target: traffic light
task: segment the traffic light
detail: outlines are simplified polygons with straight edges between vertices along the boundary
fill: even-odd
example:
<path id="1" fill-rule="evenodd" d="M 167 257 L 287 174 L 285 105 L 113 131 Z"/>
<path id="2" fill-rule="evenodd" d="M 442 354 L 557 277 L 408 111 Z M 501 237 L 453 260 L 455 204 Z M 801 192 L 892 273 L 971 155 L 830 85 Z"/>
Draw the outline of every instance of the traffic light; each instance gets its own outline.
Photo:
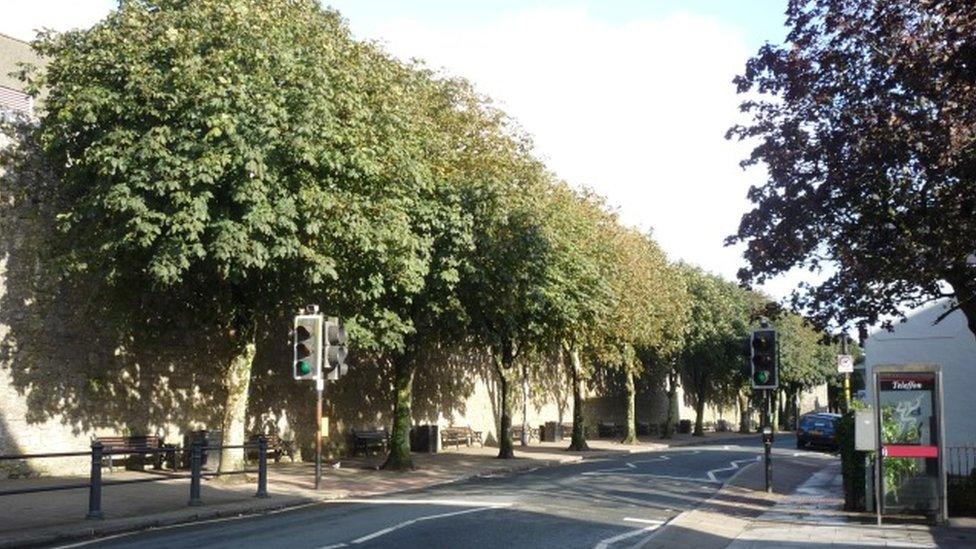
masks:
<path id="1" fill-rule="evenodd" d="M 337 380 L 347 373 L 348 367 L 345 362 L 348 352 L 346 345 L 347 339 L 345 329 L 340 325 L 338 317 L 330 317 L 325 323 L 325 363 L 326 379 L 331 380 Z"/>
<path id="2" fill-rule="evenodd" d="M 750 365 L 751 373 L 750 378 L 753 389 L 776 389 L 778 385 L 778 365 L 779 361 L 777 335 L 776 331 L 771 329 L 760 329 L 754 331 L 751 338 L 751 346 Z"/>
<path id="3" fill-rule="evenodd" d="M 322 365 L 322 338 L 323 318 L 320 314 L 295 315 L 293 335 L 294 340 L 293 377 L 297 380 L 313 380 L 320 377 Z"/>

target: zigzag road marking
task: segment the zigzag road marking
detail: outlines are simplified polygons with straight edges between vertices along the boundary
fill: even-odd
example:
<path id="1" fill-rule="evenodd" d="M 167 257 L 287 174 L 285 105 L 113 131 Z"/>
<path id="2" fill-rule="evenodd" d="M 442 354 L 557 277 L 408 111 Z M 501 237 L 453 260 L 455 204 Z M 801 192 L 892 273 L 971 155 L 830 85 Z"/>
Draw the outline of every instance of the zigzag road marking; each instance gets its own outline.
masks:
<path id="1" fill-rule="evenodd" d="M 762 456 L 756 456 L 756 457 L 747 459 L 737 460 L 730 462 L 730 466 L 722 468 L 716 469 L 711 470 L 707 472 L 707 475 L 710 480 L 714 482 L 719 482 L 714 473 L 729 471 L 733 471 L 739 469 L 739 463 L 751 463 L 759 460 Z"/>

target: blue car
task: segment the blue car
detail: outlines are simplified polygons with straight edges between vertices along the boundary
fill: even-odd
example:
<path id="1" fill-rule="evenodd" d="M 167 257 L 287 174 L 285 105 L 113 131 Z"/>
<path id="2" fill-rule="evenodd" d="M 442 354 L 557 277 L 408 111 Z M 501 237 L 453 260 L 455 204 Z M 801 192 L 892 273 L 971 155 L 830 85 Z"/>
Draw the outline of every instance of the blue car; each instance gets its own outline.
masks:
<path id="1" fill-rule="evenodd" d="M 797 432 L 796 447 L 800 449 L 811 447 L 821 447 L 836 450 L 838 446 L 836 427 L 842 415 L 831 413 L 811 413 L 801 416 Z"/>

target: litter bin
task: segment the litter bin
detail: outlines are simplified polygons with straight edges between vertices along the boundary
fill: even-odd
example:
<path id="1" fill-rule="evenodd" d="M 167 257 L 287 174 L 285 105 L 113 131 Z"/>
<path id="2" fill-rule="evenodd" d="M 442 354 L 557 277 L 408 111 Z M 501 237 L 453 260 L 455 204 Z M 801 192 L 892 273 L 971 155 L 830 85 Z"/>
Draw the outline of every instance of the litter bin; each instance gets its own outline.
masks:
<path id="1" fill-rule="evenodd" d="M 439 449 L 439 434 L 438 425 L 434 424 L 425 424 L 412 427 L 410 435 L 411 451 L 416 452 L 437 453 Z"/>
<path id="2" fill-rule="evenodd" d="M 563 439 L 562 426 L 557 422 L 551 421 L 545 423 L 542 429 L 542 440 L 545 442 L 559 442 Z"/>
<path id="3" fill-rule="evenodd" d="M 190 458 L 190 452 L 194 443 L 198 442 L 203 445 L 202 462 L 202 469 L 209 471 L 218 471 L 220 463 L 220 452 L 219 448 L 222 442 L 222 430 L 198 430 L 187 433 L 184 437 L 183 445 L 184 453 L 183 459 L 184 467 L 189 468 Z"/>

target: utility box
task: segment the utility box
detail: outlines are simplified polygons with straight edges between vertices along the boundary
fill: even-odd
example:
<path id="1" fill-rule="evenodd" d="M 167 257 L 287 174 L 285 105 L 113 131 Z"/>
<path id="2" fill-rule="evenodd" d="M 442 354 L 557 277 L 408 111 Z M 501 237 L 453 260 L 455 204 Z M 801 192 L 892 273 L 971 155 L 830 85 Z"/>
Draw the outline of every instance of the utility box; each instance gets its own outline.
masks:
<path id="1" fill-rule="evenodd" d="M 876 415 L 873 409 L 855 411 L 855 450 L 859 451 L 870 452 L 877 451 L 877 432 L 875 419 Z"/>

